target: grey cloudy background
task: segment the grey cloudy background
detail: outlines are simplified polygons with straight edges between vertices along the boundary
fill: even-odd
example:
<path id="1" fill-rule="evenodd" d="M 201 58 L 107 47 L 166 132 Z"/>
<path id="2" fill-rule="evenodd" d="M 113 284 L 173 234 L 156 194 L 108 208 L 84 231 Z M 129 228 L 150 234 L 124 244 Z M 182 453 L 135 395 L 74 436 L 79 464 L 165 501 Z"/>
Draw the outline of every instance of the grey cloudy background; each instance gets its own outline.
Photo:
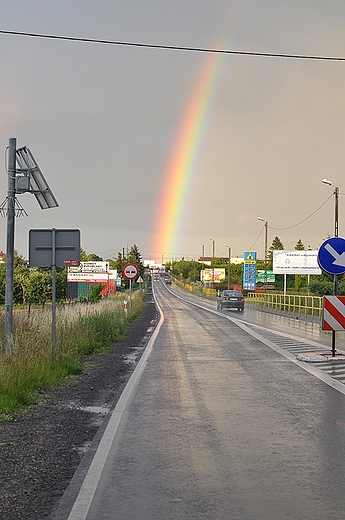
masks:
<path id="1" fill-rule="evenodd" d="M 229 55 L 223 58 L 221 77 L 213 103 L 197 174 L 178 248 L 174 251 L 153 251 L 155 218 L 164 171 L 189 96 L 206 58 L 200 53 L 50 40 L 0 34 L 0 141 L 4 156 L 9 137 L 17 137 L 17 147 L 27 145 L 31 149 L 60 204 L 59 208 L 41 211 L 32 195 L 21 195 L 19 200 L 30 216 L 16 220 L 16 249 L 26 256 L 29 228 L 80 228 L 82 233 L 82 248 L 106 258 L 117 256 L 117 252 L 136 242 L 144 258 L 178 257 L 197 258 L 204 244 L 206 253 L 211 253 L 211 237 L 216 241 L 216 254 L 227 255 L 224 243 L 230 244 L 234 256 L 253 248 L 262 258 L 264 245 L 263 224 L 257 220 L 258 214 L 269 222 L 269 244 L 277 234 L 287 249 L 293 249 L 299 237 L 306 246 L 317 248 L 334 230 L 333 196 L 320 210 L 307 219 L 332 193 L 332 188 L 320 182 L 326 176 L 345 193 L 344 167 L 345 163 L 345 98 L 344 94 L 345 62 L 315 61 Z M 269 1 L 251 0 L 122 0 L 0 0 L 1 18 L 0 29 L 88 38 L 182 46 L 213 47 L 222 42 L 222 47 L 233 50 L 345 57 L 345 4 L 343 0 L 273 0 Z M 0 181 L 1 198 L 6 198 L 7 182 L 4 165 Z M 6 247 L 6 221 L 1 219 L 0 249 Z M 340 195 L 340 235 L 345 236 L 343 199 Z"/>

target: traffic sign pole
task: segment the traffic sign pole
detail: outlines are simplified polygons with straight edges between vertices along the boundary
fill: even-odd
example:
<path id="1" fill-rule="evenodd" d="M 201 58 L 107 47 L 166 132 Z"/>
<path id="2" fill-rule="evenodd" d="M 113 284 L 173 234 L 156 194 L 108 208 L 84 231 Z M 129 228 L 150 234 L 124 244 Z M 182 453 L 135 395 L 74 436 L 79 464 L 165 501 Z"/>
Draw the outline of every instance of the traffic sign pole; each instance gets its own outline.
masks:
<path id="1" fill-rule="evenodd" d="M 123 271 L 123 275 L 129 280 L 130 300 L 130 308 L 132 308 L 132 280 L 133 280 L 138 277 L 139 272 L 138 267 L 134 264 L 128 264 L 124 266 Z"/>
<path id="2" fill-rule="evenodd" d="M 327 239 L 320 247 L 318 254 L 318 262 L 321 269 L 327 273 L 333 275 L 333 293 L 336 297 L 338 293 L 338 276 L 345 273 L 345 239 L 337 236 Z M 336 331 L 332 330 L 332 357 L 335 357 L 336 347 Z M 337 224 L 334 232 L 338 232 Z M 336 216 L 336 223 L 337 221 L 337 214 Z"/>

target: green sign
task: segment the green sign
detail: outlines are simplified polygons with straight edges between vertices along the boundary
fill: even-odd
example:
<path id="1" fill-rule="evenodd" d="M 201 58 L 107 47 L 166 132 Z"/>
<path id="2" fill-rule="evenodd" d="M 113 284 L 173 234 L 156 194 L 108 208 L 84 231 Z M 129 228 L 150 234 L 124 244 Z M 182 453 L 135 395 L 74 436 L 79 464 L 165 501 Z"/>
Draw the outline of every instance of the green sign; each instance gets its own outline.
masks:
<path id="1" fill-rule="evenodd" d="M 257 270 L 256 278 L 256 282 L 259 283 L 266 283 L 264 282 L 270 283 L 274 283 L 275 281 L 275 275 L 272 270 L 267 270 L 267 272 L 264 271 L 266 270 Z"/>

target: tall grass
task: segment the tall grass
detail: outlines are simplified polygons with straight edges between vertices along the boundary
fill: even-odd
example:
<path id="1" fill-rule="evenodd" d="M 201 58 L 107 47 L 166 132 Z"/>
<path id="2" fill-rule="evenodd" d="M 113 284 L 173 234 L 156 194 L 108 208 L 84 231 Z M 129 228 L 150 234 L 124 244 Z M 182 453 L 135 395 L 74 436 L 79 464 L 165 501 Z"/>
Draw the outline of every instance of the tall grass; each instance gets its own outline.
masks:
<path id="1" fill-rule="evenodd" d="M 123 309 L 123 294 L 94 304 L 77 303 L 58 307 L 56 317 L 56 345 L 53 353 L 52 344 L 51 310 L 41 310 L 34 313 L 29 318 L 22 312 L 15 312 L 13 322 L 13 347 L 5 350 L 2 344 L 0 352 L 0 420 L 10 419 L 13 412 L 35 401 L 39 392 L 53 386 L 68 375 L 80 373 L 82 369 L 81 359 L 85 354 L 99 353 L 109 348 L 124 335 L 127 323 L 136 318 L 140 313 L 143 305 L 142 292 L 133 293 L 132 302 L 132 307 L 126 315 Z M 4 335 L 3 325 L 0 331 L 2 339 Z"/>

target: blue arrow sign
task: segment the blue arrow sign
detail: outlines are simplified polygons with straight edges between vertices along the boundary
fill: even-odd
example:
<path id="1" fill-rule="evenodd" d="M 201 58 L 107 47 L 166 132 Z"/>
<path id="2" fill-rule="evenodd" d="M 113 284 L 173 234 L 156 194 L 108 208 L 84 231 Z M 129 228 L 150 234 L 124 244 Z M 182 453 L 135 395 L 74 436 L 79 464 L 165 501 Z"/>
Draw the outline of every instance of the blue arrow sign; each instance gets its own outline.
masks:
<path id="1" fill-rule="evenodd" d="M 332 237 L 321 244 L 318 254 L 317 260 L 319 265 L 322 270 L 329 274 L 334 275 L 339 275 L 345 273 L 345 239 L 338 237 Z"/>

